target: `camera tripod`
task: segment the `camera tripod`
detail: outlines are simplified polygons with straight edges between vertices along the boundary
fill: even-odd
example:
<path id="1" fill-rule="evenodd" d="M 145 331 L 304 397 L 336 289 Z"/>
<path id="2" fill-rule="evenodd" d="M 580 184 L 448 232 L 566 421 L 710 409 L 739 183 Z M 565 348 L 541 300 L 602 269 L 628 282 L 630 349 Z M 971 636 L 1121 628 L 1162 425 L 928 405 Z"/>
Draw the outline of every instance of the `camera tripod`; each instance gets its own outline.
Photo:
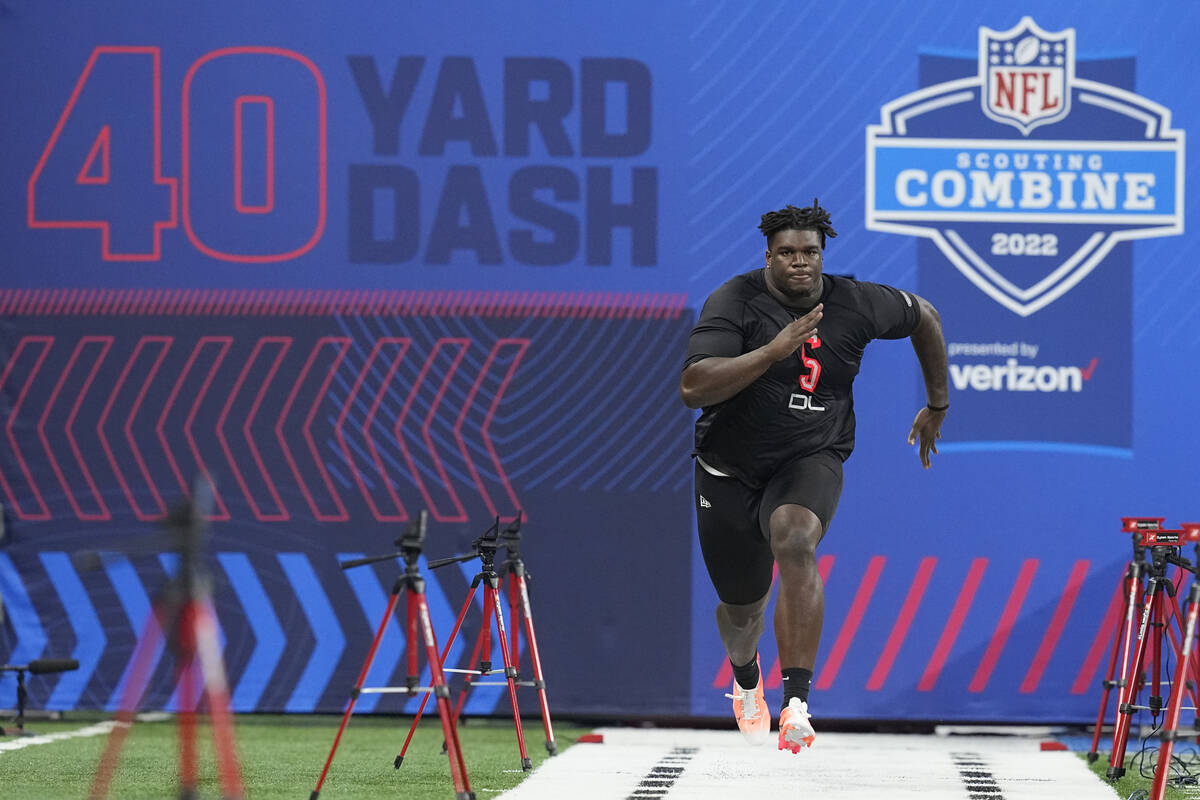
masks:
<path id="1" fill-rule="evenodd" d="M 179 557 L 178 571 L 156 603 L 135 649 L 133 667 L 120 704 L 120 710 L 95 774 L 90 797 L 94 800 L 106 797 L 125 738 L 135 717 L 136 707 L 142 697 L 156 648 L 163 638 L 175 654 L 181 709 L 178 717 L 180 798 L 187 800 L 196 797 L 197 780 L 195 734 L 198 689 L 207 695 L 222 794 L 225 800 L 237 800 L 243 793 L 226 678 L 208 577 L 200 567 L 201 540 L 212 505 L 212 488 L 205 478 L 194 483 L 192 500 L 168 517 L 168 527 L 177 534 Z"/>
<path id="2" fill-rule="evenodd" d="M 420 575 L 418 562 L 424 543 L 428 513 L 423 509 L 402 536 L 394 542 L 401 552 L 344 561 L 340 566 L 345 569 L 400 557 L 404 561 L 405 571 L 395 582 L 386 608 L 352 692 L 330 751 L 309 800 L 317 799 L 358 698 L 363 693 L 405 693 L 410 695 L 423 692 L 436 698 L 443 730 L 445 746 L 457 800 L 474 800 L 449 699 L 450 694 L 438 656 L 436 642 L 425 594 L 425 581 Z M 363 687 L 385 631 L 395 609 L 399 595 L 406 590 L 406 647 L 408 670 L 405 687 Z M 418 634 L 425 651 L 431 674 L 431 686 L 420 687 Z M 393 766 L 400 767 L 401 758 L 397 757 Z"/>
<path id="3" fill-rule="evenodd" d="M 530 578 L 520 552 L 520 514 L 517 519 L 501 536 L 507 555 L 499 570 L 501 581 L 507 576 L 510 611 L 509 618 L 512 622 L 510 645 L 511 649 L 511 662 L 515 665 L 519 664 L 520 637 L 523 626 L 528 642 L 533 681 L 518 683 L 523 686 L 531 686 L 537 689 L 545 737 L 545 746 L 549 755 L 556 756 L 557 750 L 550 716 L 543 672 L 533 622 L 528 585 Z M 464 699 L 460 699 L 460 709 Z M 518 618 L 523 624 L 517 623 Z"/>
<path id="4" fill-rule="evenodd" d="M 1187 612 L 1181 653 L 1177 664 L 1163 725 L 1160 734 L 1160 749 L 1151 791 L 1150 800 L 1163 800 L 1170 772 L 1175 740 L 1197 737 L 1197 731 L 1183 732 L 1178 730 L 1185 685 L 1192 694 L 1193 710 L 1197 707 L 1195 683 L 1200 664 L 1196 651 L 1197 618 L 1200 614 L 1200 583 L 1193 579 L 1186 602 Z M 1183 535 L 1193 541 L 1200 541 L 1200 523 L 1183 523 Z M 1196 562 L 1200 566 L 1200 543 L 1195 546 Z"/>
<path id="5" fill-rule="evenodd" d="M 516 693 L 516 686 L 532 686 L 538 690 L 548 754 L 555 755 L 556 749 L 545 691 L 545 684 L 535 638 L 526 582 L 526 572 L 519 548 L 522 515 L 520 511 L 511 524 L 501 533 L 499 516 L 487 531 L 472 543 L 473 552 L 429 562 L 433 569 L 479 557 L 482 569 L 474 578 L 441 656 L 444 663 L 470 609 L 476 592 L 482 583 L 484 592 L 482 623 L 469 664 L 479 663 L 477 669 L 457 669 L 443 667 L 444 671 L 464 674 L 465 683 L 454 712 L 454 721 L 456 725 L 470 690 L 478 686 L 507 686 L 514 720 L 522 769 L 527 772 L 533 766 L 527 752 Z M 501 546 L 507 549 L 508 557 L 501 568 L 509 577 L 510 620 L 513 624 L 511 640 L 506 633 L 500 597 L 501 574 L 495 570 L 495 555 Z M 521 626 L 519 619 L 523 620 L 529 641 L 534 680 L 521 682 L 519 672 L 519 637 Z M 487 676 L 499 672 L 492 667 L 492 623 L 494 619 L 505 679 L 502 683 L 473 681 L 473 676 Z M 401 763 L 425 708 L 424 700 L 417 711 L 396 763 Z"/>
<path id="6" fill-rule="evenodd" d="M 1099 743 L 1112 689 L 1126 687 L 1124 676 L 1128 667 L 1135 627 L 1134 622 L 1135 616 L 1142 607 L 1145 588 L 1145 575 L 1148 565 L 1145 555 L 1146 548 L 1141 543 L 1141 534 L 1135 531 L 1132 535 L 1133 545 L 1133 555 L 1122 577 L 1120 587 L 1123 599 L 1119 625 L 1115 628 L 1106 675 L 1102 684 L 1103 688 L 1090 749 L 1087 754 L 1088 763 L 1098 760 Z M 1121 657 L 1120 677 L 1116 677 L 1117 660 L 1119 653 Z"/>
<path id="7" fill-rule="evenodd" d="M 1165 707 L 1161 691 L 1162 674 L 1161 663 L 1163 637 L 1169 637 L 1180 667 L 1186 670 L 1191 662 L 1190 644 L 1185 634 L 1177 638 L 1175 628 L 1171 627 L 1172 617 L 1182 635 L 1184 617 L 1176 600 L 1174 584 L 1167 577 L 1168 564 L 1178 566 L 1181 570 L 1195 574 L 1196 566 L 1179 555 L 1177 546 L 1152 546 L 1149 575 L 1145 593 L 1146 601 L 1142 610 L 1132 662 L 1123 676 L 1109 765 L 1106 775 L 1112 781 L 1125 775 L 1124 760 L 1133 713 L 1144 708 L 1156 715 Z M 1136 705 L 1144 682 L 1143 669 L 1148 648 L 1151 652 L 1151 693 L 1148 706 Z M 1181 693 L 1187 681 L 1179 680 L 1173 690 Z M 1159 534 L 1178 534 L 1178 531 L 1155 531 Z M 1191 689 L 1194 705 L 1197 690 Z"/>

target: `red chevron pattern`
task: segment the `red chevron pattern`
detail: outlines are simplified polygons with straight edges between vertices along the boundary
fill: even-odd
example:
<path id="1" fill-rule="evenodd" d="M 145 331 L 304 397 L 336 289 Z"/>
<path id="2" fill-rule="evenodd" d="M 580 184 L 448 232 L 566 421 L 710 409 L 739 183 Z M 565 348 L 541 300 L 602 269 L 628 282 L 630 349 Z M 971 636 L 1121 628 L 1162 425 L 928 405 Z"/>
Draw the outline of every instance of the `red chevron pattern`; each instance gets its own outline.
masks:
<path id="1" fill-rule="evenodd" d="M 260 449 L 256 444 L 252 429 L 269 386 L 273 383 L 280 366 L 292 343 L 289 337 L 266 336 L 260 339 L 238 375 L 228 398 L 221 412 L 216 428 L 216 434 L 238 485 L 249 502 L 256 519 L 264 521 L 287 521 L 290 516 L 265 465 Z M 276 351 L 241 428 L 242 437 L 256 469 L 255 474 L 261 477 L 275 511 L 264 511 L 248 483 L 246 474 L 238 465 L 238 459 L 234 456 L 226 432 L 227 422 L 234 404 L 242 390 L 248 376 L 257 365 L 265 346 L 274 346 Z"/>
<path id="2" fill-rule="evenodd" d="M 37 424 L 37 431 L 50 465 L 76 515 L 80 520 L 101 521 L 109 520 L 111 516 L 101 497 L 94 480 L 85 463 L 73 430 L 75 422 L 97 372 L 113 343 L 113 337 L 84 336 L 78 342 L 52 390 Z M 54 453 L 57 448 L 51 445 L 46 433 L 47 421 L 55 410 L 61 394 L 70 379 L 75 399 L 63 426 L 62 431 L 76 462 L 73 466 L 78 467 L 78 474 L 73 472 L 69 478 Z M 85 350 L 93 351 L 96 344 L 100 345 L 91 367 L 81 384 L 77 383 L 78 379 L 75 368 Z M 78 497 L 82 492 L 84 483 L 91 496 L 86 502 L 94 506 L 94 510 L 86 510 L 79 503 Z"/>
<path id="3" fill-rule="evenodd" d="M 449 478 L 442 460 L 438 456 L 431 437 L 431 430 L 448 388 L 470 346 L 470 340 L 463 338 L 440 339 L 424 363 L 393 429 L 393 434 L 401 449 L 406 463 L 422 497 L 424 507 L 428 508 L 436 520 L 447 522 L 467 522 L 468 516 L 463 505 Z M 404 431 L 405 423 L 420 392 L 426 384 L 427 377 L 442 353 L 452 348 L 457 348 L 440 383 L 436 389 L 420 428 L 420 440 L 439 480 L 432 486 L 420 477 L 420 470 L 408 445 Z M 433 495 L 438 490 L 447 494 L 454 511 L 449 514 Z"/>
<path id="4" fill-rule="evenodd" d="M 420 349 L 407 337 L 378 337 L 359 363 L 350 337 L 321 337 L 299 349 L 293 336 L 206 335 L 186 345 L 167 335 L 69 337 L 29 335 L 20 339 L 0 371 L 0 392 L 11 399 L 0 455 L 13 469 L 0 470 L 0 489 L 17 519 L 47 520 L 59 515 L 100 522 L 128 509 L 139 520 L 161 519 L 168 509 L 164 498 L 188 492 L 188 474 L 232 474 L 214 495 L 213 520 L 227 520 L 235 496 L 259 522 L 282 522 L 304 513 L 324 522 L 349 520 L 347 491 L 361 495 L 375 520 L 407 521 L 410 507 L 424 501 L 437 521 L 465 521 L 462 480 L 453 481 L 446 465 L 453 462 L 492 516 L 522 508 L 490 433 L 530 340 L 505 337 L 484 348 L 466 338 L 445 336 Z M 52 512 L 44 497 L 61 490 L 67 502 Z M 350 482 L 330 470 L 346 466 Z M 453 396 L 448 390 L 456 381 L 464 390 Z"/>
<path id="5" fill-rule="evenodd" d="M 135 420 L 141 410 L 147 390 L 158 374 L 173 342 L 172 337 L 160 336 L 145 336 L 140 339 L 119 375 L 100 416 L 97 432 L 108 462 L 130 506 L 139 520 L 145 521 L 162 518 L 167 513 L 167 506 L 156 487 L 141 451 L 134 438 Z M 132 458 L 135 464 L 143 485 L 153 498 L 154 511 L 146 511 L 135 498 L 134 493 L 114 451 L 113 445 L 104 431 L 119 397 L 128 401 L 125 390 L 135 366 L 141 365 L 145 359 L 142 354 L 149 346 L 158 345 L 157 353 L 142 380 L 132 401 L 122 406 L 129 409 L 121 429 L 124 437 L 114 440 L 127 445 L 127 458 Z"/>
<path id="6" fill-rule="evenodd" d="M 41 350 L 37 354 L 23 384 L 15 390 L 16 398 L 13 403 L 5 427 L 6 442 L 11 448 L 13 461 L 17 464 L 24 482 L 21 493 L 15 492 L 12 486 L 4 476 L 5 470 L 0 470 L 0 479 L 10 506 L 19 518 L 31 520 L 47 520 L 51 518 L 51 514 L 31 473 L 28 463 L 15 435 L 15 429 L 22 412 L 29 389 L 36 379 L 49 353 L 54 340 L 48 336 L 28 336 L 21 339 L 0 376 L 0 391 L 14 392 L 10 379 L 17 366 L 24 363 L 26 357 L 26 349 L 41 345 Z M 37 507 L 37 511 L 31 511 L 18 500 L 19 494 L 27 497 L 30 492 Z"/>
<path id="7" fill-rule="evenodd" d="M 324 465 L 312 434 L 312 426 L 321 404 L 328 396 L 328 389 L 344 358 L 350 344 L 349 337 L 324 337 L 316 343 L 288 396 L 275 429 L 276 436 L 299 487 L 315 518 L 321 521 L 346 521 L 349 515 Z M 318 503 L 306 481 L 288 445 L 288 439 L 284 432 L 284 427 L 297 396 L 320 357 L 329 358 L 330 345 L 337 347 L 317 389 L 313 394 L 314 400 L 305 417 L 301 430 L 308 455 L 321 477 L 323 485 L 334 507 L 333 512 Z"/>
<path id="8" fill-rule="evenodd" d="M 391 522 L 406 522 L 410 516 L 397 496 L 393 482 L 386 472 L 370 432 L 373 423 L 388 386 L 393 379 L 411 343 L 409 339 L 401 337 L 387 337 L 377 340 L 344 404 L 335 429 L 338 441 L 347 463 L 351 465 L 355 481 L 376 519 Z M 367 485 L 364 472 L 358 466 L 345 437 L 345 427 L 348 416 L 362 393 L 364 381 L 373 370 L 385 346 L 395 350 L 381 387 L 373 393 L 374 397 L 360 431 L 379 480 L 395 510 L 385 512 L 380 510 L 373 492 Z"/>
<path id="9" fill-rule="evenodd" d="M 500 357 L 501 349 L 515 348 L 507 358 L 507 365 L 499 385 L 479 427 L 479 437 L 486 448 L 490 463 L 503 486 L 513 511 L 521 508 L 501 465 L 499 459 L 488 435 L 488 430 L 494 418 L 499 403 L 529 344 L 527 339 L 500 339 L 493 347 L 458 416 L 454 430 L 455 439 L 488 509 L 490 517 L 500 516 L 496 506 L 488 493 L 470 454 L 462 432 L 468 415 L 481 385 L 495 364 L 505 364 L 505 359 Z M 515 516 L 501 521 L 511 521 Z"/>

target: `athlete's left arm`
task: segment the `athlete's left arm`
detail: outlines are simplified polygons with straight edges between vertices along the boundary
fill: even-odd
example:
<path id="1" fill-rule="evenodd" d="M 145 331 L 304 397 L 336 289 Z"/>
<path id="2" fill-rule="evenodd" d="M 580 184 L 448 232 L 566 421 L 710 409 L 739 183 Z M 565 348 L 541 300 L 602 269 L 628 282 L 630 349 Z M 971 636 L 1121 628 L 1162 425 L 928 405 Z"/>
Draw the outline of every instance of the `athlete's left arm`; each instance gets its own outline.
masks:
<path id="1" fill-rule="evenodd" d="M 908 439 L 909 446 L 919 442 L 919 457 L 924 468 L 928 469 L 931 465 L 930 453 L 937 454 L 936 440 L 940 437 L 940 428 L 947 410 L 935 411 L 929 407 L 948 407 L 947 355 L 940 317 L 936 309 L 925 299 L 914 295 L 920 311 L 920 318 L 910 337 L 915 352 L 923 373 L 928 405 L 920 410 L 915 417 Z"/>

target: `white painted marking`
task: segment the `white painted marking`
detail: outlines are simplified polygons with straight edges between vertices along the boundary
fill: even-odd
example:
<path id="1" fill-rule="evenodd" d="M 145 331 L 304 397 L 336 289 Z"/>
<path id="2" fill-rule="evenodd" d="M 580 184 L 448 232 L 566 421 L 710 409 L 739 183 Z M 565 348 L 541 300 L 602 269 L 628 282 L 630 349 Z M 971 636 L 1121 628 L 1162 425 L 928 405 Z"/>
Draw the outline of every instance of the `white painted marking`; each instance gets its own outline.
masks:
<path id="1" fill-rule="evenodd" d="M 73 738 L 83 738 L 100 735 L 106 735 L 116 726 L 116 722 L 110 720 L 82 728 L 51 734 L 19 737 L 5 741 L 0 741 L 0 753 L 18 750 L 30 746 L 46 744 Z"/>
<path id="2" fill-rule="evenodd" d="M 109 733 L 120 723 L 115 720 L 107 720 L 102 722 L 76 729 L 50 734 L 30 736 L 21 736 L 6 740 L 0 740 L 0 753 L 22 749 L 26 747 L 51 743 L 74 738 L 85 738 Z M 137 722 L 157 722 L 171 719 L 173 715 L 163 712 L 141 712 L 134 717 Z"/>
<path id="3" fill-rule="evenodd" d="M 819 733 L 814 748 L 795 755 L 776 750 L 775 736 L 763 747 L 750 747 L 737 732 L 699 730 L 600 728 L 604 744 L 579 744 L 544 762 L 518 787 L 497 796 L 498 800 L 627 800 L 654 766 L 675 747 L 698 748 L 663 797 L 703 800 L 798 798 L 835 798 L 842 800 L 919 797 L 925 800 L 967 800 L 969 792 L 951 754 L 972 754 L 981 757 L 1005 800 L 1114 800 L 1116 791 L 1088 770 L 1083 760 L 1066 751 L 1041 752 L 1037 738 L 1024 737 Z"/>

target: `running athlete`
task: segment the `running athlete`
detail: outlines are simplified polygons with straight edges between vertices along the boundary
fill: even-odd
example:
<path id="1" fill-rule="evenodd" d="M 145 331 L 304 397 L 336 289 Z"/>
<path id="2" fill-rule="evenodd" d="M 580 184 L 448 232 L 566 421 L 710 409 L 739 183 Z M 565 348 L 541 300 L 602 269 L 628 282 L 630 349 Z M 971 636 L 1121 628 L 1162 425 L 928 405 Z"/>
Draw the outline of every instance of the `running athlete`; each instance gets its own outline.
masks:
<path id="1" fill-rule="evenodd" d="M 777 747 L 797 753 L 815 741 L 807 703 L 824 615 L 824 588 L 817 569 L 816 550 L 834 515 L 842 487 L 842 465 L 856 442 L 852 387 L 866 345 L 873 339 L 910 338 L 923 373 L 928 404 L 916 414 L 907 443 L 918 443 L 922 467 L 929 468 L 948 405 L 946 350 L 938 312 L 922 297 L 888 286 L 823 274 L 822 254 L 828 238 L 836 237 L 828 213 L 815 202 L 808 209 L 790 206 L 764 214 L 759 228 L 766 238 L 766 266 L 731 278 L 708 297 L 690 339 L 679 390 L 687 407 L 704 409 L 695 424 L 695 496 L 699 539 L 705 563 L 720 600 L 716 611 L 717 627 L 733 668 L 733 710 L 740 729 L 753 744 L 768 739 L 772 722 L 765 704 L 757 644 L 762 633 L 774 562 L 780 574 L 774 624 L 784 689 Z"/>

